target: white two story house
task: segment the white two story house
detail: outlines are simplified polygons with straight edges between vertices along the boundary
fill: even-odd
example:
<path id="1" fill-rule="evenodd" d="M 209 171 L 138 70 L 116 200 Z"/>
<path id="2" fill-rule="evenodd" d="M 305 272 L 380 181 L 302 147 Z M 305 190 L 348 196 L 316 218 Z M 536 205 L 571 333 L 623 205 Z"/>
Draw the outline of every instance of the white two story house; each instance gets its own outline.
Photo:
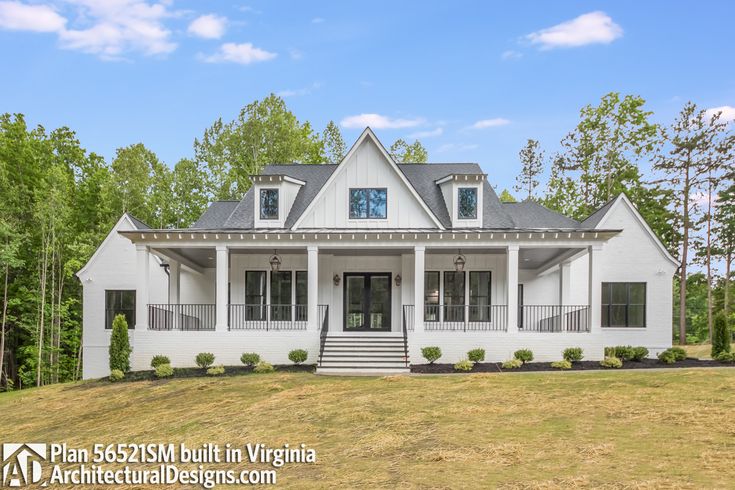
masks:
<path id="1" fill-rule="evenodd" d="M 420 351 L 424 346 L 439 346 L 444 354 L 439 362 L 457 362 L 472 348 L 485 348 L 488 361 L 505 361 L 519 348 L 531 348 L 537 360 L 559 360 L 564 347 L 583 347 L 587 359 L 602 359 L 604 346 L 627 344 L 646 346 L 653 354 L 672 345 L 672 280 L 677 264 L 625 195 L 618 196 L 581 223 L 551 211 L 535 202 L 502 203 L 477 164 L 397 164 L 369 128 L 364 131 L 340 164 L 311 165 L 297 164 L 266 166 L 240 201 L 215 201 L 192 227 L 184 229 L 152 229 L 126 213 L 78 275 L 83 285 L 83 371 L 85 379 L 109 375 L 108 356 L 112 317 L 124 313 L 130 328 L 132 370 L 147 369 L 154 354 L 167 354 L 175 367 L 193 366 L 197 352 L 213 352 L 218 364 L 237 365 L 242 352 L 255 352 L 273 364 L 287 364 L 290 349 L 304 348 L 319 372 L 405 372 L 412 363 L 424 363 Z"/>

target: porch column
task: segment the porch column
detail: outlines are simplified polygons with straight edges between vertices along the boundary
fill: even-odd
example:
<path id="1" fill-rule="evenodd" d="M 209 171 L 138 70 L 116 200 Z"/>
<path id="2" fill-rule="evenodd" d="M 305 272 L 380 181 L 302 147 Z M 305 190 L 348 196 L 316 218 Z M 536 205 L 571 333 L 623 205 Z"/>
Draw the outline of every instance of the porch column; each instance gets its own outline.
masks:
<path id="1" fill-rule="evenodd" d="M 424 332 L 424 300 L 425 260 L 425 246 L 415 246 L 414 251 L 414 332 Z"/>
<path id="2" fill-rule="evenodd" d="M 589 310 L 590 332 L 597 331 L 601 328 L 601 291 L 600 268 L 601 262 L 599 253 L 602 249 L 602 245 L 593 245 L 588 247 L 588 257 L 589 261 L 588 268 L 588 300 Z"/>
<path id="3" fill-rule="evenodd" d="M 564 261 L 559 264 L 559 305 L 562 306 L 566 303 L 565 302 L 569 303 L 570 299 L 571 283 L 571 276 L 570 267 L 571 265 L 569 261 Z"/>
<path id="4" fill-rule="evenodd" d="M 136 290 L 136 321 L 135 330 L 144 330 L 148 328 L 148 313 L 149 291 L 149 274 L 150 260 L 149 247 L 142 244 L 136 244 L 137 279 Z"/>
<path id="5" fill-rule="evenodd" d="M 224 245 L 216 245 L 216 283 L 215 328 L 216 331 L 228 331 L 228 299 L 229 267 L 229 254 L 228 247 Z"/>
<path id="6" fill-rule="evenodd" d="M 169 288 L 168 299 L 170 304 L 180 304 L 180 275 L 181 265 L 179 262 L 171 260 L 169 263 Z"/>
<path id="7" fill-rule="evenodd" d="M 318 246 L 307 246 L 307 286 L 308 296 L 307 301 L 308 305 L 307 316 L 308 324 L 307 329 L 313 331 L 318 331 L 320 327 L 319 323 L 318 312 Z"/>
<path id="8" fill-rule="evenodd" d="M 507 255 L 507 270 L 506 274 L 507 288 L 507 332 L 513 333 L 518 331 L 518 265 L 519 245 L 508 245 L 506 249 Z"/>

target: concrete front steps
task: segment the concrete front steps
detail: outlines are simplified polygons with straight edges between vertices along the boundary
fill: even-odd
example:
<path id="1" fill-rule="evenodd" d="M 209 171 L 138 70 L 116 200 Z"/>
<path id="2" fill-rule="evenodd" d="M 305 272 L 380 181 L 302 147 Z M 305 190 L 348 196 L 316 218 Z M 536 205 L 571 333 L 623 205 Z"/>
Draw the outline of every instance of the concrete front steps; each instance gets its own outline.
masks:
<path id="1" fill-rule="evenodd" d="M 410 369 L 406 365 L 406 357 L 404 339 L 400 336 L 385 334 L 387 335 L 331 335 L 327 337 L 322 355 L 316 371 L 317 374 L 344 375 L 376 375 L 409 373 Z"/>

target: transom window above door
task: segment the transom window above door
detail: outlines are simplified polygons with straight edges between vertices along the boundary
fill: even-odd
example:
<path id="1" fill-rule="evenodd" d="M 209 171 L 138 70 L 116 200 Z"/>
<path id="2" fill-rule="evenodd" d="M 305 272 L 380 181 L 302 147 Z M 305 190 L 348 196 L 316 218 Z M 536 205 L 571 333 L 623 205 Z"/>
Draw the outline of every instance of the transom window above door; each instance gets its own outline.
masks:
<path id="1" fill-rule="evenodd" d="M 349 219 L 386 219 L 387 215 L 387 189 L 383 188 L 354 188 L 349 190 Z"/>

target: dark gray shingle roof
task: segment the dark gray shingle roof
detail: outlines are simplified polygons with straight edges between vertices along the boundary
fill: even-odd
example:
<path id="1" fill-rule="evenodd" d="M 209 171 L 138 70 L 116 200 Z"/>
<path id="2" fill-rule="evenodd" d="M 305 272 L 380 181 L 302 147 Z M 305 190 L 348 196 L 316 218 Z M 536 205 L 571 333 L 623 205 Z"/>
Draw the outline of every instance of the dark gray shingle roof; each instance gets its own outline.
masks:
<path id="1" fill-rule="evenodd" d="M 205 229 L 222 228 L 227 220 L 241 201 L 214 201 L 202 215 L 192 226 L 193 229 Z"/>
<path id="2" fill-rule="evenodd" d="M 136 228 L 140 230 L 143 229 L 151 229 L 151 227 L 142 221 L 138 219 L 129 213 L 126 213 L 128 217 L 133 223 Z"/>
<path id="3" fill-rule="evenodd" d="M 516 228 L 530 229 L 539 228 L 562 229 L 570 229 L 579 228 L 580 223 L 575 220 L 547 208 L 533 200 L 527 200 L 517 203 L 502 203 L 503 208 L 513 221 Z"/>
<path id="4" fill-rule="evenodd" d="M 619 196 L 617 196 L 610 200 L 580 223 L 584 228 L 595 228 L 607 213 Z"/>

